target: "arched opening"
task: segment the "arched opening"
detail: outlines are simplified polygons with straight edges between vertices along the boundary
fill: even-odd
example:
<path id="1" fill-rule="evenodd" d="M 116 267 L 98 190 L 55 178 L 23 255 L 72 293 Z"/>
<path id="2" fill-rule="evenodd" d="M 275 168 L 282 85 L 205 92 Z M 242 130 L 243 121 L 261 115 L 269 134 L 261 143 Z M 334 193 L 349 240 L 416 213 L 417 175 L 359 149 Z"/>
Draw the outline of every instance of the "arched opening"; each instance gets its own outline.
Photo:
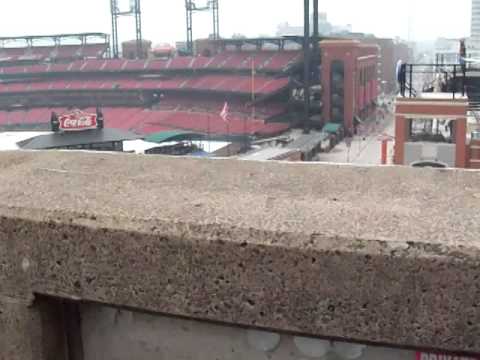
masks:
<path id="1" fill-rule="evenodd" d="M 437 168 L 446 168 L 448 167 L 447 164 L 441 163 L 442 162 L 430 161 L 418 161 L 411 164 L 412 167 L 421 167 L 426 168 L 424 167 Z"/>
<path id="2" fill-rule="evenodd" d="M 344 124 L 344 86 L 345 74 L 344 65 L 343 61 L 336 60 L 331 63 L 330 84 L 331 84 L 330 99 L 331 106 L 330 113 L 330 120 L 335 123 Z"/>

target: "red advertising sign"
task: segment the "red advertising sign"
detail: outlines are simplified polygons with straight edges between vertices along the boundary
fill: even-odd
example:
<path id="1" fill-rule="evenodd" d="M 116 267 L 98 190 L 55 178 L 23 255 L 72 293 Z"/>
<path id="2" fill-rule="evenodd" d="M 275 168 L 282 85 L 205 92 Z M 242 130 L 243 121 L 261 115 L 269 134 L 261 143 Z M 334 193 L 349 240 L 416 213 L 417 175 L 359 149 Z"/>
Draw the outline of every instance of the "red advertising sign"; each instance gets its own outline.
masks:
<path id="1" fill-rule="evenodd" d="M 437 353 L 417 352 L 416 355 L 416 360 L 479 360 L 480 358 L 478 357 L 461 356 L 457 355 L 445 354 Z"/>
<path id="2" fill-rule="evenodd" d="M 85 113 L 79 110 L 78 110 L 71 113 L 62 115 L 59 116 L 59 129 L 63 131 L 79 131 L 91 129 L 97 129 L 97 114 L 91 114 Z"/>

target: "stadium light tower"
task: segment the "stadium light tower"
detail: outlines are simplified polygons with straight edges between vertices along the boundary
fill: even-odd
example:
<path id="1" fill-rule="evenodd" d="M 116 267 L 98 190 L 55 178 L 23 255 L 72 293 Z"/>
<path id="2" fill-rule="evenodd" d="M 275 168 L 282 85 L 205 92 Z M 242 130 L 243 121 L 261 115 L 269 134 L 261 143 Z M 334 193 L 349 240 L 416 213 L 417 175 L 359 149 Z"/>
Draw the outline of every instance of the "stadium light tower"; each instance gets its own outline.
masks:
<path id="1" fill-rule="evenodd" d="M 304 58 L 304 116 L 303 127 L 305 133 L 309 133 L 311 129 L 310 113 L 311 103 L 311 87 L 318 84 L 320 80 L 319 61 L 320 55 L 319 42 L 320 38 L 319 33 L 319 0 L 313 0 L 313 38 L 311 33 L 310 18 L 310 0 L 304 0 L 304 40 L 303 44 Z"/>
<path id="2" fill-rule="evenodd" d="M 310 129 L 310 95 L 311 73 L 311 51 L 310 22 L 310 0 L 304 0 L 304 37 L 303 41 L 304 63 L 304 76 L 303 80 L 304 84 L 304 112 L 303 127 L 305 133 L 309 133 Z"/>
<path id="3" fill-rule="evenodd" d="M 119 54 L 118 22 L 119 17 L 126 16 L 134 16 L 135 18 L 136 37 L 137 57 L 141 57 L 142 52 L 143 54 L 142 35 L 141 10 L 140 0 L 130 0 L 130 7 L 126 10 L 120 9 L 119 4 L 119 0 L 110 0 L 111 2 L 112 31 L 112 55 L 114 58 L 118 58 Z"/>
<path id="4" fill-rule="evenodd" d="M 204 6 L 197 6 L 194 0 L 185 0 L 186 14 L 187 45 L 187 50 L 190 54 L 193 53 L 193 14 L 196 12 L 200 12 L 211 11 L 213 19 L 213 31 L 212 35 L 214 40 L 219 39 L 219 0 L 208 0 Z"/>

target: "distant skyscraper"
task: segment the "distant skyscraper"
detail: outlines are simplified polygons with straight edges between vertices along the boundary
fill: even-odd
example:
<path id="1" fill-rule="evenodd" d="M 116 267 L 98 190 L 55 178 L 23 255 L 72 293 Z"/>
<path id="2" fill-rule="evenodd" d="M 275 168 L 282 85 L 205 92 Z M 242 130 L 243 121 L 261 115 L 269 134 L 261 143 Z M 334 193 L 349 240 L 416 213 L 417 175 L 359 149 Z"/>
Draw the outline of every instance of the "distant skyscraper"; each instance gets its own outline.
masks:
<path id="1" fill-rule="evenodd" d="M 472 9 L 471 30 L 471 37 L 476 39 L 480 39 L 480 0 L 472 0 Z"/>

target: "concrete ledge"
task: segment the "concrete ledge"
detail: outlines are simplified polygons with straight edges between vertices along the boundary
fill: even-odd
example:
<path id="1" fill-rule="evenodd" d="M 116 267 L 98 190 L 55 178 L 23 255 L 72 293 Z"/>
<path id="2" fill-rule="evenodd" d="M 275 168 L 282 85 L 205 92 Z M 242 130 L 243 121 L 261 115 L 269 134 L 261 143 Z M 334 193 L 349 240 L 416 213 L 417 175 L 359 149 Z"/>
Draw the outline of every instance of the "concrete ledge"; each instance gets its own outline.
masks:
<path id="1" fill-rule="evenodd" d="M 0 154 L 0 295 L 29 300 L 34 293 L 102 303 L 165 314 L 308 335 L 403 346 L 457 351 L 480 352 L 480 239 L 480 172 L 424 170 L 404 168 L 362 168 L 321 165 L 219 161 L 99 154 L 21 152 Z"/>

